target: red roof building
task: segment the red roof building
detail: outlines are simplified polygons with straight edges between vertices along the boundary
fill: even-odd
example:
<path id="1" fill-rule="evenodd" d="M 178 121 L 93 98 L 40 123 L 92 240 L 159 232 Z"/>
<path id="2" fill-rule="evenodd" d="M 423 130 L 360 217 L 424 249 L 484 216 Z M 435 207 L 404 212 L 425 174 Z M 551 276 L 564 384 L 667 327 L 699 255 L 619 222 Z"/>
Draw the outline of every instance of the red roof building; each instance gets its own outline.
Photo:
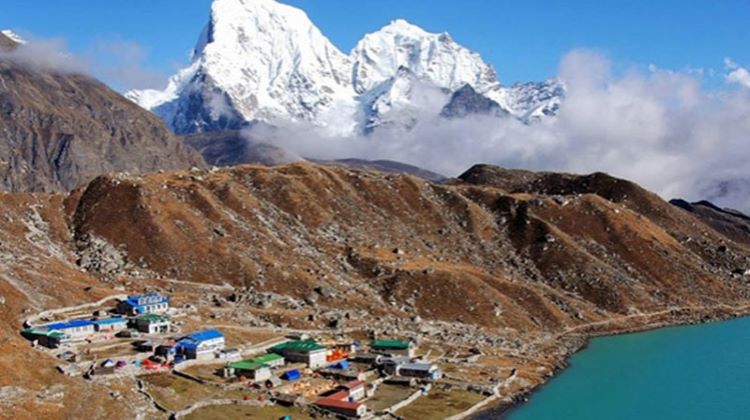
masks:
<path id="1" fill-rule="evenodd" d="M 350 397 L 351 389 L 345 389 L 320 399 L 314 403 L 315 405 L 323 409 L 352 418 L 359 418 L 366 414 L 367 410 L 366 406 L 363 404 L 349 401 Z M 360 385 L 364 390 L 364 382 Z M 362 381 L 354 381 L 358 383 Z"/>

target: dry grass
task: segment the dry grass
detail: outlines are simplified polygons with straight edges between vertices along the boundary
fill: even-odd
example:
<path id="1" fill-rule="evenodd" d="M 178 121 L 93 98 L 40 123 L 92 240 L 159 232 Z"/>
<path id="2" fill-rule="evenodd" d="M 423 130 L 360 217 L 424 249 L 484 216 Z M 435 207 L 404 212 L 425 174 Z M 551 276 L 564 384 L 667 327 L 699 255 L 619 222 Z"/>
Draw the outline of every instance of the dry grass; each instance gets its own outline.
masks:
<path id="1" fill-rule="evenodd" d="M 376 412 L 384 410 L 405 399 L 415 391 L 415 389 L 411 387 L 387 384 L 382 384 L 377 389 L 374 395 L 364 403 L 372 410 Z"/>
<path id="2" fill-rule="evenodd" d="M 156 374 L 145 376 L 144 381 L 148 386 L 148 392 L 160 403 L 171 410 L 176 411 L 180 410 L 198 401 L 209 398 L 227 398 L 241 400 L 246 396 L 253 397 L 253 392 L 249 390 L 245 392 L 237 390 L 235 391 L 224 391 L 218 388 L 208 385 L 203 385 L 196 382 L 169 374 L 165 373 L 163 374 Z"/>
<path id="3" fill-rule="evenodd" d="M 453 390 L 449 391 L 439 390 L 432 390 L 426 395 L 421 397 L 411 404 L 401 410 L 397 411 L 397 414 L 407 419 L 421 420 L 442 419 L 459 413 L 468 409 L 483 399 L 484 397 L 476 393 L 463 390 Z"/>
<path id="4" fill-rule="evenodd" d="M 225 405 L 221 406 L 215 406 L 207 407 L 197 410 L 185 418 L 191 420 L 220 419 L 224 420 L 247 419 L 270 420 L 276 420 L 288 415 L 295 420 L 302 420 L 313 419 L 304 411 L 297 408 L 290 408 L 278 406 L 260 407 L 254 407 L 235 405 Z"/>

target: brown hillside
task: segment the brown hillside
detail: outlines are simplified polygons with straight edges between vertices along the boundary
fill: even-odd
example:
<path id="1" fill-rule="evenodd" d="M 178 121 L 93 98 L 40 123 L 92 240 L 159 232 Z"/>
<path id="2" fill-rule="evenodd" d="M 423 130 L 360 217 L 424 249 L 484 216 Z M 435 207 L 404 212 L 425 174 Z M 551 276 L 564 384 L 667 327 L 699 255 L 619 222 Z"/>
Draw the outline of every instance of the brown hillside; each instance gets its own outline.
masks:
<path id="1" fill-rule="evenodd" d="M 486 167 L 448 185 L 434 184 L 415 177 L 301 163 L 270 168 L 255 166 L 136 175 L 103 175 L 69 195 L 0 195 L 4 218 L 0 218 L 0 296 L 6 298 L 0 308 L 1 392 L 17 386 L 26 392 L 14 397 L 9 416 L 23 418 L 27 408 L 46 417 L 63 416 L 53 409 L 64 403 L 67 416 L 133 418 L 133 406 L 149 406 L 133 389 L 135 382 L 122 381 L 123 401 L 106 395 L 109 388 L 54 373 L 55 359 L 29 349 L 17 332 L 26 317 L 40 310 L 93 301 L 120 291 L 136 292 L 156 288 L 174 294 L 177 303 L 197 304 L 201 315 L 223 307 L 221 323 L 263 322 L 309 329 L 325 329 L 334 315 L 346 311 L 346 323 L 383 336 L 398 331 L 421 339 L 457 343 L 525 358 L 530 365 L 529 384 L 541 383 L 548 367 L 560 366 L 587 334 L 622 331 L 742 313 L 750 298 L 749 281 L 736 270 L 749 268 L 750 251 L 688 214 L 631 183 L 599 174 L 589 176 L 519 173 Z M 44 400 L 37 396 L 59 383 L 66 389 L 62 399 Z M 284 296 L 284 304 L 255 304 L 258 292 Z M 233 288 L 209 289 L 205 285 L 229 285 Z M 236 297 L 245 294 L 252 296 L 245 302 Z"/>
<path id="2" fill-rule="evenodd" d="M 497 325 L 505 321 L 487 318 L 485 309 L 495 301 L 513 301 L 508 312 L 540 313 L 540 329 L 579 323 L 575 310 L 567 313 L 560 309 L 585 305 L 590 312 L 623 314 L 677 305 L 699 305 L 738 300 L 746 292 L 744 282 L 731 278 L 731 271 L 745 263 L 746 248 L 733 244 L 727 252 L 718 252 L 727 239 L 634 184 L 601 175 L 559 183 L 536 192 L 530 187 L 514 193 L 488 185 L 435 185 L 416 178 L 302 164 L 273 168 L 249 166 L 214 172 L 204 171 L 140 177 L 100 177 L 83 192 L 75 217 L 76 234 L 102 237 L 127 254 L 129 262 L 162 275 L 193 281 L 266 289 L 302 298 L 321 284 L 345 294 L 365 284 L 374 295 L 370 303 L 414 310 L 422 316 Z M 443 283 L 455 288 L 462 311 L 448 310 Z M 518 288 L 533 296 L 527 303 L 517 300 Z M 398 247 L 404 255 L 390 253 Z"/>
<path id="3" fill-rule="evenodd" d="M 171 133 L 161 120 L 97 81 L 85 76 L 44 71 L 16 64 L 5 57 L 0 59 L 0 190 L 15 192 L 34 191 L 38 192 L 69 191 L 101 174 L 118 171 L 143 172 L 184 168 L 203 164 L 203 159 Z"/>

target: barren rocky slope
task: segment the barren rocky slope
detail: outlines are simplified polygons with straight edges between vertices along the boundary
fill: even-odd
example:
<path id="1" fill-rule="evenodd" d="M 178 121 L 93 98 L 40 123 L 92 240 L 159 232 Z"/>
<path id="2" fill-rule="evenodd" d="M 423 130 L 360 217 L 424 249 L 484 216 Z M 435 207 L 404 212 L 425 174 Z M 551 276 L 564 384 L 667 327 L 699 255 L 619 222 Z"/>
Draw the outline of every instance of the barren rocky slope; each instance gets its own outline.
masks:
<path id="1" fill-rule="evenodd" d="M 89 382 L 52 378 L 54 360 L 34 360 L 17 331 L 28 308 L 54 307 L 94 300 L 117 289 L 132 291 L 148 286 L 177 291 L 202 285 L 229 285 L 235 288 L 215 305 L 238 305 L 227 323 L 267 322 L 301 328 L 339 328 L 352 322 L 376 333 L 390 334 L 396 331 L 421 339 L 436 339 L 513 354 L 519 364 L 530 364 L 525 384 L 513 392 L 525 392 L 543 381 L 588 335 L 743 314 L 750 303 L 750 284 L 737 270 L 750 268 L 750 251 L 691 215 L 631 183 L 602 174 L 583 176 L 529 173 L 479 165 L 448 184 L 434 184 L 415 177 L 301 163 L 270 168 L 253 166 L 139 175 L 102 175 L 65 198 L 59 195 L 4 195 L 0 201 L 6 215 L 0 222 L 0 248 L 4 260 L 0 280 L 3 354 L 0 367 L 14 374 L 0 377 L 0 390 L 15 386 L 28 391 L 14 403 L 46 411 L 37 394 L 59 380 L 67 390 L 54 404 L 64 403 L 78 413 L 102 414 L 138 400 L 102 398 L 83 406 L 72 399 L 93 387 Z M 286 305 L 238 303 L 237 295 L 264 293 L 287 296 Z"/>
<path id="2" fill-rule="evenodd" d="M 36 191 L 41 192 L 68 191 L 101 174 L 114 171 L 149 172 L 162 169 L 171 170 L 204 164 L 202 158 L 173 135 L 159 118 L 136 105 L 97 81 L 85 76 L 41 69 L 29 64 L 20 65 L 9 55 L 0 55 L 0 190 L 13 192 Z"/>
<path id="3" fill-rule="evenodd" d="M 670 203 L 691 213 L 701 220 L 708 224 L 721 233 L 737 242 L 750 246 L 750 217 L 736 210 L 731 209 L 721 208 L 707 201 L 702 201 L 694 203 L 689 203 L 683 200 L 676 199 L 670 201 Z"/>
<path id="4" fill-rule="evenodd" d="M 484 167 L 473 168 L 452 186 L 436 185 L 411 177 L 299 164 L 271 169 L 250 166 L 221 171 L 146 176 L 142 178 L 99 177 L 83 191 L 74 220 L 76 235 L 96 235 L 122 248 L 129 260 L 160 275 L 196 281 L 267 289 L 303 298 L 321 283 L 353 299 L 367 295 L 370 309 L 388 307 L 429 317 L 519 327 L 531 322 L 536 328 L 553 329 L 592 318 L 690 304 L 730 303 L 748 297 L 744 279 L 732 278 L 732 271 L 748 264 L 746 247 L 734 243 L 687 214 L 631 183 L 600 174 L 584 177 L 549 174 L 528 181 L 523 174 Z M 512 185 L 494 181 L 497 173 L 510 176 Z M 486 317 L 496 310 L 511 317 Z M 448 292 L 461 297 L 445 301 Z"/>

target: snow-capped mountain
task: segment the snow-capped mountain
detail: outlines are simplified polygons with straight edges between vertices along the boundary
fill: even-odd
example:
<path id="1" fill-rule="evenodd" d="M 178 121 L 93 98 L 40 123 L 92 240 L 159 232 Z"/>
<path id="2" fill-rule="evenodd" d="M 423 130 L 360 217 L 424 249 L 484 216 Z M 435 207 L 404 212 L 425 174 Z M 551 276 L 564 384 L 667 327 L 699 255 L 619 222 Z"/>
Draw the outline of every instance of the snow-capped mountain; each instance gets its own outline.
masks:
<path id="1" fill-rule="evenodd" d="M 350 60 L 326 38 L 301 10 L 270 0 L 213 0 L 209 25 L 204 28 L 194 52 L 194 58 L 190 66 L 171 78 L 165 91 L 130 92 L 129 97 L 160 115 L 179 133 L 209 131 L 218 123 L 234 128 L 242 123 L 258 120 L 273 123 L 290 120 L 324 121 L 323 116 L 333 108 L 353 114 L 356 103 L 351 85 Z M 195 112 L 196 107 L 203 108 L 207 112 Z"/>
<path id="2" fill-rule="evenodd" d="M 551 79 L 543 82 L 531 82 L 520 84 L 515 84 L 510 87 L 501 87 L 485 92 L 485 96 L 493 100 L 515 117 L 526 122 L 530 122 L 548 117 L 556 116 L 560 108 L 560 104 L 566 93 L 566 85 L 558 79 Z"/>
<path id="3" fill-rule="evenodd" d="M 13 41 L 19 44 L 26 44 L 26 42 L 22 37 L 11 30 L 10 29 L 7 29 L 0 31 L 1 34 Z"/>
<path id="4" fill-rule="evenodd" d="M 474 93 L 498 104 L 505 112 L 526 122 L 555 114 L 565 87 L 556 81 L 507 87 L 500 84 L 496 72 L 479 55 L 458 44 L 446 33 L 430 33 L 403 20 L 395 20 L 378 31 L 366 35 L 347 56 L 329 41 L 301 10 L 270 0 L 214 0 L 211 8 L 210 21 L 201 34 L 190 65 L 171 78 L 163 91 L 149 90 L 128 92 L 128 97 L 162 117 L 178 133 L 193 133 L 239 128 L 257 121 L 279 126 L 290 122 L 309 122 L 334 134 L 343 135 L 389 127 L 408 129 L 427 116 L 437 117 L 449 102 L 453 93 L 468 85 Z"/>
<path id="5" fill-rule="evenodd" d="M 437 115 L 443 105 L 448 101 L 449 91 L 422 79 L 409 68 L 403 66 L 396 70 L 396 74 L 367 90 L 359 97 L 362 105 L 362 118 L 358 127 L 361 132 L 369 133 L 378 128 L 389 128 L 412 129 L 422 118 Z"/>
<path id="6" fill-rule="evenodd" d="M 421 80 L 429 82 L 439 87 L 454 90 L 468 84 L 483 92 L 498 84 L 498 78 L 492 67 L 484 62 L 480 55 L 465 48 L 455 42 L 448 33 L 436 34 L 428 32 L 399 18 L 375 33 L 365 35 L 352 51 L 350 55 L 353 62 L 353 86 L 358 93 L 364 93 L 396 74 L 400 68 L 407 68 Z"/>

